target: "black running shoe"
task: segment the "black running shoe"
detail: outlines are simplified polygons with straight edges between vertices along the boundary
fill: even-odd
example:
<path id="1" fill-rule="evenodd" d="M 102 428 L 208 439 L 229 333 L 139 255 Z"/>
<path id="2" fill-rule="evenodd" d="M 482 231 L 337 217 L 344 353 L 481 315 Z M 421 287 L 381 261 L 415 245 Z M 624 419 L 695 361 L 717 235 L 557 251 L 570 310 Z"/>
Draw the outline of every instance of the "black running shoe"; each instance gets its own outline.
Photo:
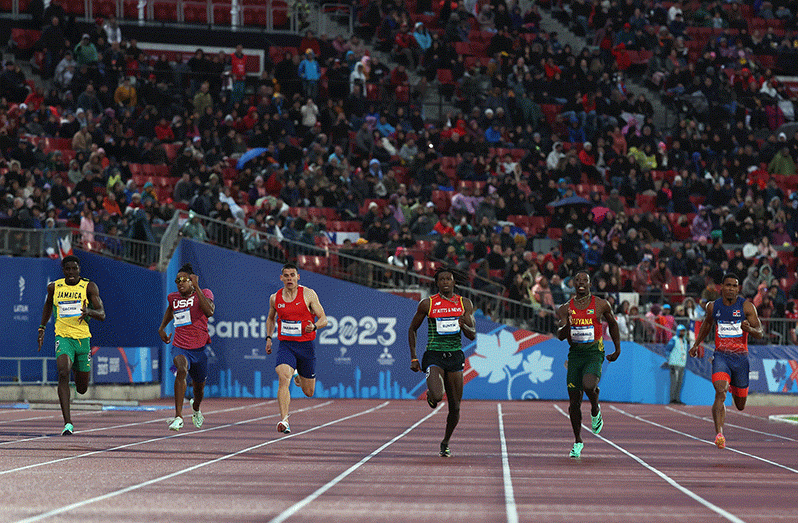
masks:
<path id="1" fill-rule="evenodd" d="M 441 443 L 440 446 L 440 451 L 439 455 L 442 457 L 451 457 L 451 452 L 447 443 Z"/>

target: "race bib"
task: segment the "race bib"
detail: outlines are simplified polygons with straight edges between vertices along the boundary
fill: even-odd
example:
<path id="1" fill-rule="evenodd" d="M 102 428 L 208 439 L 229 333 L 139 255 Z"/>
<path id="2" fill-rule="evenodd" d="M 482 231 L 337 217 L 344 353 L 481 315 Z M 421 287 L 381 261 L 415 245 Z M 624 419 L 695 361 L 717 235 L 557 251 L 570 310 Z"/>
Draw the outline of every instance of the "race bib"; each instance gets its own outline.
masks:
<path id="1" fill-rule="evenodd" d="M 176 327 L 188 326 L 192 324 L 191 318 L 190 309 L 186 308 L 187 309 L 181 309 L 174 311 L 174 323 Z"/>
<path id="2" fill-rule="evenodd" d="M 594 334 L 594 329 L 592 325 L 590 326 L 571 326 L 571 338 L 572 342 L 579 343 L 589 343 L 595 341 Z"/>
<path id="3" fill-rule="evenodd" d="M 299 337 L 303 335 L 302 328 L 302 321 L 281 321 L 280 326 L 280 334 L 284 336 Z"/>
<path id="4" fill-rule="evenodd" d="M 436 332 L 439 334 L 453 334 L 460 333 L 459 318 L 455 317 L 448 318 L 435 318 Z"/>
<path id="5" fill-rule="evenodd" d="M 82 315 L 82 309 L 80 300 L 73 301 L 65 301 L 59 302 L 59 317 L 62 318 L 74 317 L 78 317 Z"/>
<path id="6" fill-rule="evenodd" d="M 742 331 L 741 322 L 718 322 L 717 335 L 722 338 L 735 338 L 744 336 Z"/>

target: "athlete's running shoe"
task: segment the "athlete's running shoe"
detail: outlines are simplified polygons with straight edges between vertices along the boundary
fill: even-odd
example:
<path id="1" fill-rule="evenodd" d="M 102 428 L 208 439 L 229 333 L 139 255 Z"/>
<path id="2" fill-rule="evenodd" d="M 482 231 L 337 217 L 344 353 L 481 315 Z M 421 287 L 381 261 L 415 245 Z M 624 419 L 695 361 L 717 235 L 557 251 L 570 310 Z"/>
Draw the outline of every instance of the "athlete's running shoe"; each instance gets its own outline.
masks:
<path id="1" fill-rule="evenodd" d="M 716 437 L 714 442 L 716 446 L 720 449 L 721 449 L 725 448 L 726 444 L 726 440 L 724 435 L 720 433 L 718 433 Z"/>
<path id="2" fill-rule="evenodd" d="M 439 455 L 442 457 L 451 457 L 451 452 L 447 443 L 441 443 L 440 446 L 440 450 Z"/>
<path id="3" fill-rule="evenodd" d="M 191 398 L 190 403 L 193 412 L 192 417 L 192 422 L 196 428 L 201 428 L 203 424 L 204 420 L 204 416 L 201 411 L 193 409 L 194 402 Z"/>
<path id="4" fill-rule="evenodd" d="M 603 427 L 603 418 L 600 408 L 597 416 L 591 416 L 592 424 L 592 432 L 595 434 L 599 434 Z"/>
<path id="5" fill-rule="evenodd" d="M 293 379 L 296 386 L 301 388 L 301 384 L 300 377 L 297 370 L 296 369 L 293 375 Z"/>
<path id="6" fill-rule="evenodd" d="M 180 430 L 184 425 L 184 423 L 182 417 L 176 417 L 171 420 L 171 421 L 168 426 L 168 429 L 176 432 Z"/>
<path id="7" fill-rule="evenodd" d="M 426 399 L 429 406 L 433 409 L 435 409 L 437 405 L 437 402 L 435 402 L 431 399 L 429 390 L 426 394 Z"/>
<path id="8" fill-rule="evenodd" d="M 63 430 L 61 434 L 63 436 L 67 436 L 72 435 L 74 431 L 74 426 L 70 423 L 66 423 Z"/>
<path id="9" fill-rule="evenodd" d="M 578 443 L 574 443 L 572 450 L 570 452 L 569 457 L 574 458 L 579 458 L 581 457 L 581 453 L 584 446 L 585 445 L 581 442 L 576 442 Z"/>
<path id="10" fill-rule="evenodd" d="M 289 434 L 291 432 L 287 416 L 286 418 L 280 421 L 277 425 L 277 431 L 285 434 Z"/>

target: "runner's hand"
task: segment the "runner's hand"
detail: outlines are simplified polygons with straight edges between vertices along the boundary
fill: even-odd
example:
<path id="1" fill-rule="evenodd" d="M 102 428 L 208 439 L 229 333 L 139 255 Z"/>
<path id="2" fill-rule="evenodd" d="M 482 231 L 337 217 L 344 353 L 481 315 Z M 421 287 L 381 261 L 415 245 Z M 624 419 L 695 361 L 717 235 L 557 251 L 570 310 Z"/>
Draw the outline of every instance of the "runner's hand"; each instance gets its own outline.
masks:
<path id="1" fill-rule="evenodd" d="M 413 372 L 417 372 L 421 370 L 420 362 L 416 359 L 413 359 L 410 364 L 410 368 Z"/>
<path id="2" fill-rule="evenodd" d="M 170 343 L 171 337 L 171 333 L 167 335 L 165 331 L 163 329 L 159 329 L 159 334 L 163 342 L 167 344 Z"/>
<path id="3" fill-rule="evenodd" d="M 194 274 L 190 274 L 189 276 L 190 282 L 191 280 L 193 290 L 198 292 L 199 288 L 198 279 L 198 275 Z"/>
<path id="4" fill-rule="evenodd" d="M 272 348 L 272 339 L 270 338 L 269 337 L 266 341 L 266 347 L 265 349 L 267 354 L 271 354 Z"/>
<path id="5" fill-rule="evenodd" d="M 606 355 L 606 357 L 607 361 L 612 362 L 616 361 L 620 355 L 620 351 L 616 351 L 614 352 Z"/>

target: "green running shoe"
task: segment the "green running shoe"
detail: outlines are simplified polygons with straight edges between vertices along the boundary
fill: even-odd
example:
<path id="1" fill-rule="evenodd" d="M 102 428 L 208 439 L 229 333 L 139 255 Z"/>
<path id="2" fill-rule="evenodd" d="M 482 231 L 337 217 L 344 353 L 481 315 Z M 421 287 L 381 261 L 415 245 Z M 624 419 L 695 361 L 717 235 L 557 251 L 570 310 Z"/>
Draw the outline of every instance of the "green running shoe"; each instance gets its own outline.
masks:
<path id="1" fill-rule="evenodd" d="M 603 427 L 603 419 L 602 414 L 600 409 L 597 416 L 591 416 L 592 424 L 592 432 L 595 434 L 599 434 Z"/>
<path id="2" fill-rule="evenodd" d="M 74 431 L 74 426 L 70 423 L 66 423 L 63 430 L 61 434 L 63 436 L 68 436 L 72 435 Z"/>
<path id="3" fill-rule="evenodd" d="M 441 443 L 440 446 L 440 451 L 439 455 L 442 457 L 451 457 L 451 452 L 447 443 Z"/>
<path id="4" fill-rule="evenodd" d="M 570 452 L 569 457 L 574 458 L 579 458 L 581 457 L 581 453 L 584 446 L 585 445 L 581 442 L 576 442 L 578 443 L 574 443 L 572 450 Z"/>

